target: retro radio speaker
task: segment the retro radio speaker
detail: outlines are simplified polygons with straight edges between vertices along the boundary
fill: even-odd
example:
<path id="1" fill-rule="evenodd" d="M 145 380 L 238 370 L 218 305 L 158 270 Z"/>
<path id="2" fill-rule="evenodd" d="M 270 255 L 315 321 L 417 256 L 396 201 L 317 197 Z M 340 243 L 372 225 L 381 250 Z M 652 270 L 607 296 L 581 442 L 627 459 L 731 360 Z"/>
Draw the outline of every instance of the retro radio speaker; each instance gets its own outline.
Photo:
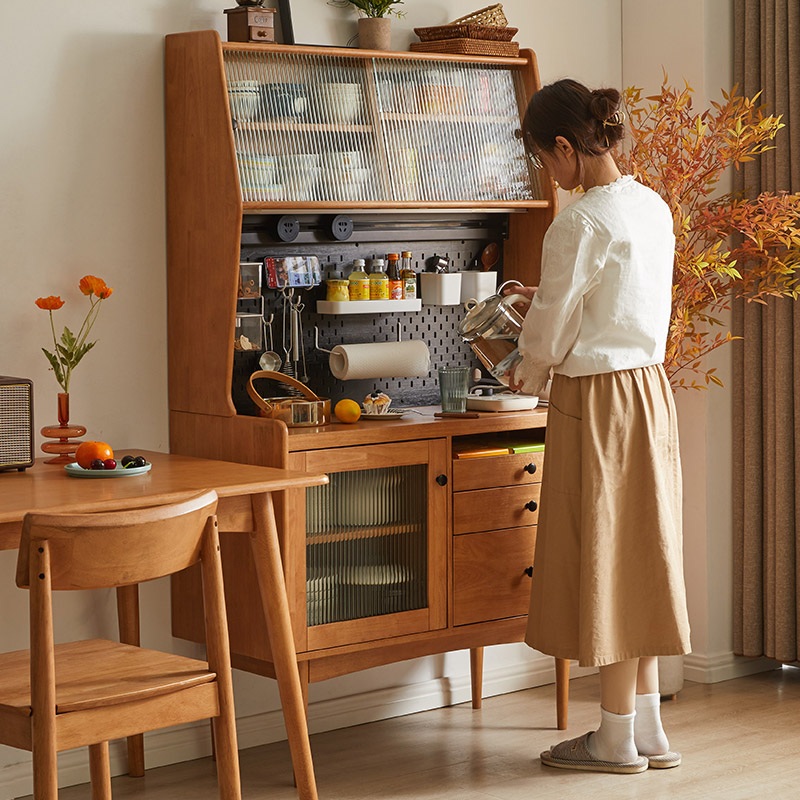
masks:
<path id="1" fill-rule="evenodd" d="M 0 375 L 0 470 L 16 469 L 21 471 L 34 464 L 33 450 L 34 446 L 33 423 L 33 389 L 31 380 Z"/>

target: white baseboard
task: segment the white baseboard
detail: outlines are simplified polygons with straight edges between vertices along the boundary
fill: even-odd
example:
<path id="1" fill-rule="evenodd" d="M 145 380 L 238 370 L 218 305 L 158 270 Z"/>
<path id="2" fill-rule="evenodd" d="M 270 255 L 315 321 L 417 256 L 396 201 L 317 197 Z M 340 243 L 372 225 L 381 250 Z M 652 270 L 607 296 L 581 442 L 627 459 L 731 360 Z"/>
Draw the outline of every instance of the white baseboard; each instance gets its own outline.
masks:
<path id="1" fill-rule="evenodd" d="M 313 734 L 466 702 L 471 699 L 470 674 L 462 674 L 315 702 L 309 705 L 309 729 Z M 201 758 L 211 754 L 210 724 L 202 722 L 145 734 L 146 764 L 150 768 Z M 555 682 L 554 659 L 548 656 L 534 654 L 521 661 L 484 670 L 483 696 L 487 697 L 514 692 Z M 240 750 L 286 739 L 282 712 L 278 709 L 258 714 L 237 717 L 237 733 Z M 28 754 L 18 751 L 25 760 L 0 768 L 0 800 L 12 800 L 32 793 L 31 761 Z M 59 787 L 89 782 L 88 757 L 85 747 L 59 754 Z M 110 749 L 111 775 L 125 774 L 127 768 L 125 742 L 113 742 Z M 572 666 L 571 677 L 579 677 L 597 670 Z"/>
<path id="2" fill-rule="evenodd" d="M 685 679 L 701 683 L 716 683 L 774 669 L 780 668 L 780 662 L 767 658 L 748 658 L 734 655 L 731 651 L 710 656 L 701 654 L 690 654 L 685 656 L 684 669 Z"/>

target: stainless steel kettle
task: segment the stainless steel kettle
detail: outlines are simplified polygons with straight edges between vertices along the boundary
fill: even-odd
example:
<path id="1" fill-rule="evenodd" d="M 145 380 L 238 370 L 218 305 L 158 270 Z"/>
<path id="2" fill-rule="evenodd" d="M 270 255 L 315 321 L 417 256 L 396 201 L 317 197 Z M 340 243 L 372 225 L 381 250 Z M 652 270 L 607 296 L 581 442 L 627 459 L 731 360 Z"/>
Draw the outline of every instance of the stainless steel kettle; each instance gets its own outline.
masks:
<path id="1" fill-rule="evenodd" d="M 522 285 L 519 281 L 511 280 L 502 284 L 496 293 L 480 302 L 470 298 L 464 305 L 467 313 L 458 325 L 458 332 L 462 339 L 469 344 L 479 359 L 494 377 L 506 385 L 509 381 L 506 373 L 522 358 L 517 348 L 517 341 L 522 328 L 523 317 L 512 305 L 518 302 L 529 302 L 528 298 L 520 294 L 501 295 L 503 288 L 509 285 Z"/>

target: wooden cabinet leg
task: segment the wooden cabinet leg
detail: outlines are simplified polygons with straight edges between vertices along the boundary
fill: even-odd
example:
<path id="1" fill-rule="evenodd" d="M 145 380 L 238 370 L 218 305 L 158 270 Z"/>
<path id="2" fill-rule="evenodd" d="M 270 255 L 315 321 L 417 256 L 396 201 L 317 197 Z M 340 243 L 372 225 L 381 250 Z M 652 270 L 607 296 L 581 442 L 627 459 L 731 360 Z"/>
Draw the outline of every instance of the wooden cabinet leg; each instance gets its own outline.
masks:
<path id="1" fill-rule="evenodd" d="M 569 681 L 570 660 L 568 659 L 555 658 L 556 678 L 556 692 L 557 728 L 564 731 L 567 727 L 568 713 Z"/>
<path id="2" fill-rule="evenodd" d="M 483 671 L 484 647 L 470 648 L 470 662 L 472 705 L 473 710 L 482 708 L 482 687 Z"/>
<path id="3" fill-rule="evenodd" d="M 139 603 L 138 585 L 131 585 L 116 588 L 119 634 L 120 642 L 140 647 Z M 133 777 L 143 777 L 145 768 L 144 759 L 144 745 L 143 734 L 131 735 L 127 740 L 128 762 L 128 774 Z"/>

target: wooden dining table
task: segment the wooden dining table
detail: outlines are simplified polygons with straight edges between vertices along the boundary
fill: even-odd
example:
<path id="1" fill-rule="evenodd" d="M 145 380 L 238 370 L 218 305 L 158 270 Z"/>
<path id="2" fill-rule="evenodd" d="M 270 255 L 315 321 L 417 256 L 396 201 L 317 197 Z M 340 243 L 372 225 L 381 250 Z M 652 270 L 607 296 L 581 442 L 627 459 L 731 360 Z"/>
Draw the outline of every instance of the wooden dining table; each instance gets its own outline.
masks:
<path id="1" fill-rule="evenodd" d="M 72 477 L 60 466 L 44 464 L 41 460 L 24 472 L 0 472 L 0 550 L 18 548 L 23 516 L 32 511 L 62 513 L 118 510 L 143 507 L 172 502 L 189 493 L 213 489 L 219 496 L 217 513 L 220 531 L 249 534 L 258 579 L 299 797 L 303 800 L 317 800 L 317 793 L 309 742 L 304 702 L 299 676 L 272 497 L 273 492 L 327 483 L 327 476 L 273 468 L 132 449 L 128 451 L 143 456 L 152 466 L 150 471 L 139 475 L 104 478 Z M 139 646 L 138 585 L 117 589 L 120 641 Z M 141 776 L 144 772 L 143 738 L 138 736 L 128 740 L 129 774 Z"/>

